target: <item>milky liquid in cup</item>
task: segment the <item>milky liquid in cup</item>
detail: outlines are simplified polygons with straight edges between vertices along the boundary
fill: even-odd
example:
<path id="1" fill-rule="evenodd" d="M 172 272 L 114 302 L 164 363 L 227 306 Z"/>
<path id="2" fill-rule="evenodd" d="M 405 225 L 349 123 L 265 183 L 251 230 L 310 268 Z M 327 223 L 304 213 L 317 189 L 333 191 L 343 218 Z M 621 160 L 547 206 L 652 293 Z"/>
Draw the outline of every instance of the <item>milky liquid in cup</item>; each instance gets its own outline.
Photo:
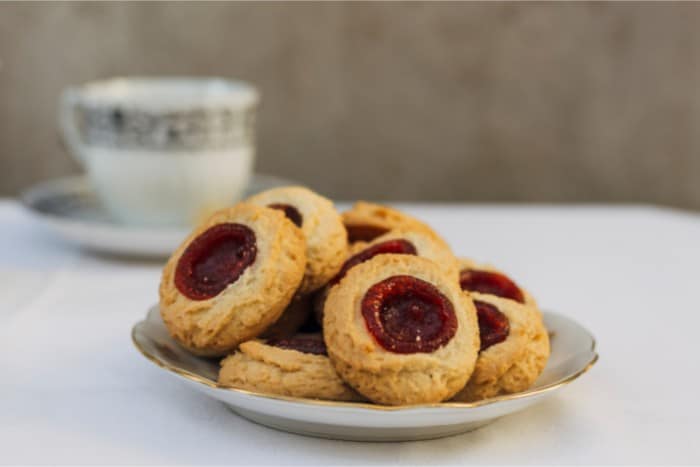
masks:
<path id="1" fill-rule="evenodd" d="M 254 116 L 259 96 L 254 88 L 244 83 L 214 79 L 164 78 L 124 78 L 89 84 L 66 90 L 62 97 L 61 122 L 65 138 L 72 152 L 84 166 L 100 199 L 116 220 L 129 224 L 152 225 L 184 225 L 196 223 L 213 211 L 232 204 L 242 196 L 252 173 L 254 157 Z"/>

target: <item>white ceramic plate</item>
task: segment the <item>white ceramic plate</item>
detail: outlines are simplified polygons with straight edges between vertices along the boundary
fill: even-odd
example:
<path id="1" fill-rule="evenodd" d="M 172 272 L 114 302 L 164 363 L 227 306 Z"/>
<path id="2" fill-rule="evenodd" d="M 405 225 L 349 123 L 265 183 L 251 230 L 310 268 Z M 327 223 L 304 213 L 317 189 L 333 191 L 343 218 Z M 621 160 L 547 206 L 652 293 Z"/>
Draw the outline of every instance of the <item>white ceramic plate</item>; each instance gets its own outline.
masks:
<path id="1" fill-rule="evenodd" d="M 552 351 L 546 369 L 532 388 L 524 392 L 473 403 L 445 403 L 415 406 L 395 407 L 358 403 L 321 401 L 264 394 L 217 386 L 218 360 L 194 357 L 177 344 L 169 335 L 160 317 L 158 306 L 153 306 L 144 320 L 136 324 L 132 331 L 132 340 L 139 351 L 152 362 L 181 381 L 206 394 L 223 402 L 236 413 L 255 422 L 274 428 L 304 435 L 337 439 L 365 441 L 403 441 L 435 438 L 452 435 L 475 429 L 503 416 L 525 408 L 551 395 L 586 372 L 598 360 L 594 339 L 588 331 L 574 321 L 560 314 L 545 312 L 544 318 L 551 335 Z"/>
<path id="2" fill-rule="evenodd" d="M 65 239 L 88 249 L 105 253 L 136 256 L 167 257 L 176 248 L 192 228 L 187 227 L 167 228 L 144 227 L 121 224 L 111 218 L 100 202 L 86 177 L 81 176 L 63 178 L 37 184 L 23 193 L 21 199 L 24 206 L 35 215 L 50 229 Z M 291 181 L 269 175 L 255 174 L 245 196 L 279 186 L 295 184 Z"/>

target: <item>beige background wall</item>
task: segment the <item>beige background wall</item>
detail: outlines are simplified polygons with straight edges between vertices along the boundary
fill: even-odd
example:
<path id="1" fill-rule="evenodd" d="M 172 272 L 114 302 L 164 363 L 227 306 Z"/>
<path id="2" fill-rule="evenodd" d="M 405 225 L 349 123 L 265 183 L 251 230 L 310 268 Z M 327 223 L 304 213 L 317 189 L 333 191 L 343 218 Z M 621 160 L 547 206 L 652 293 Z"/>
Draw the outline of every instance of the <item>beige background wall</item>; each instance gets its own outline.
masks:
<path id="1" fill-rule="evenodd" d="M 0 3 L 0 195 L 10 195 L 36 181 L 79 171 L 59 145 L 55 126 L 56 98 L 65 85 L 114 75 L 137 74 L 221 75 L 249 80 L 261 87 L 264 101 L 259 120 L 259 170 L 292 177 L 337 198 L 529 201 L 641 201 L 700 208 L 700 4 L 483 4 L 359 3 L 337 4 L 162 4 L 18 4 Z"/>

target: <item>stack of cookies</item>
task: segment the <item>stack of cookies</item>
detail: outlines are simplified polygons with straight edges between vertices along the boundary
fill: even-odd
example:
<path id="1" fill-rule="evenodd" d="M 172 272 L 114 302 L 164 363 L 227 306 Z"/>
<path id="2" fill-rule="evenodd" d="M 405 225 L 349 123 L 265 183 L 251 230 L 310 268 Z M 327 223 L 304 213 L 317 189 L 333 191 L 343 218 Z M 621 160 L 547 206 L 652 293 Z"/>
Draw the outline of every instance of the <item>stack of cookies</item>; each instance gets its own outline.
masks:
<path id="1" fill-rule="evenodd" d="M 232 207 L 220 211 L 198 226 L 173 254 L 164 269 L 160 289 L 160 311 L 171 336 L 195 355 L 221 358 L 219 385 L 284 396 L 341 401 L 367 401 L 389 405 L 435 403 L 449 400 L 468 402 L 526 390 L 543 370 L 549 355 L 548 334 L 534 298 L 501 271 L 454 255 L 445 241 L 428 225 L 394 209 L 361 201 L 340 216 L 331 201 L 303 187 L 282 187 L 260 193 Z"/>

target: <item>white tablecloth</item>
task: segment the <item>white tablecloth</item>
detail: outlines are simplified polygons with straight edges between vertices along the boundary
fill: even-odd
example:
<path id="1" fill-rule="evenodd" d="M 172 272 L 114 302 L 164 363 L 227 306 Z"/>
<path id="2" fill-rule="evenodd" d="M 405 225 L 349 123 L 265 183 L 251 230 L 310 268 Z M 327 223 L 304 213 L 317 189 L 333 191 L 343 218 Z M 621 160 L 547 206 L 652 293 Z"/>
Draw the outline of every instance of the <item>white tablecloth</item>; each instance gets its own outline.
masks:
<path id="1" fill-rule="evenodd" d="M 440 229 L 458 253 L 494 262 L 534 292 L 543 307 L 570 315 L 594 332 L 598 341 L 600 361 L 589 373 L 546 402 L 468 434 L 426 442 L 371 444 L 313 439 L 268 429 L 235 416 L 221 404 L 180 384 L 139 355 L 130 342 L 130 328 L 157 299 L 160 264 L 91 255 L 60 241 L 42 229 L 12 201 L 0 204 L 0 463 L 204 463 L 324 465 L 335 464 L 610 463 L 700 463 L 700 444 L 697 439 L 700 416 L 700 298 L 700 216 L 652 207 L 408 205 L 402 207 Z"/>

